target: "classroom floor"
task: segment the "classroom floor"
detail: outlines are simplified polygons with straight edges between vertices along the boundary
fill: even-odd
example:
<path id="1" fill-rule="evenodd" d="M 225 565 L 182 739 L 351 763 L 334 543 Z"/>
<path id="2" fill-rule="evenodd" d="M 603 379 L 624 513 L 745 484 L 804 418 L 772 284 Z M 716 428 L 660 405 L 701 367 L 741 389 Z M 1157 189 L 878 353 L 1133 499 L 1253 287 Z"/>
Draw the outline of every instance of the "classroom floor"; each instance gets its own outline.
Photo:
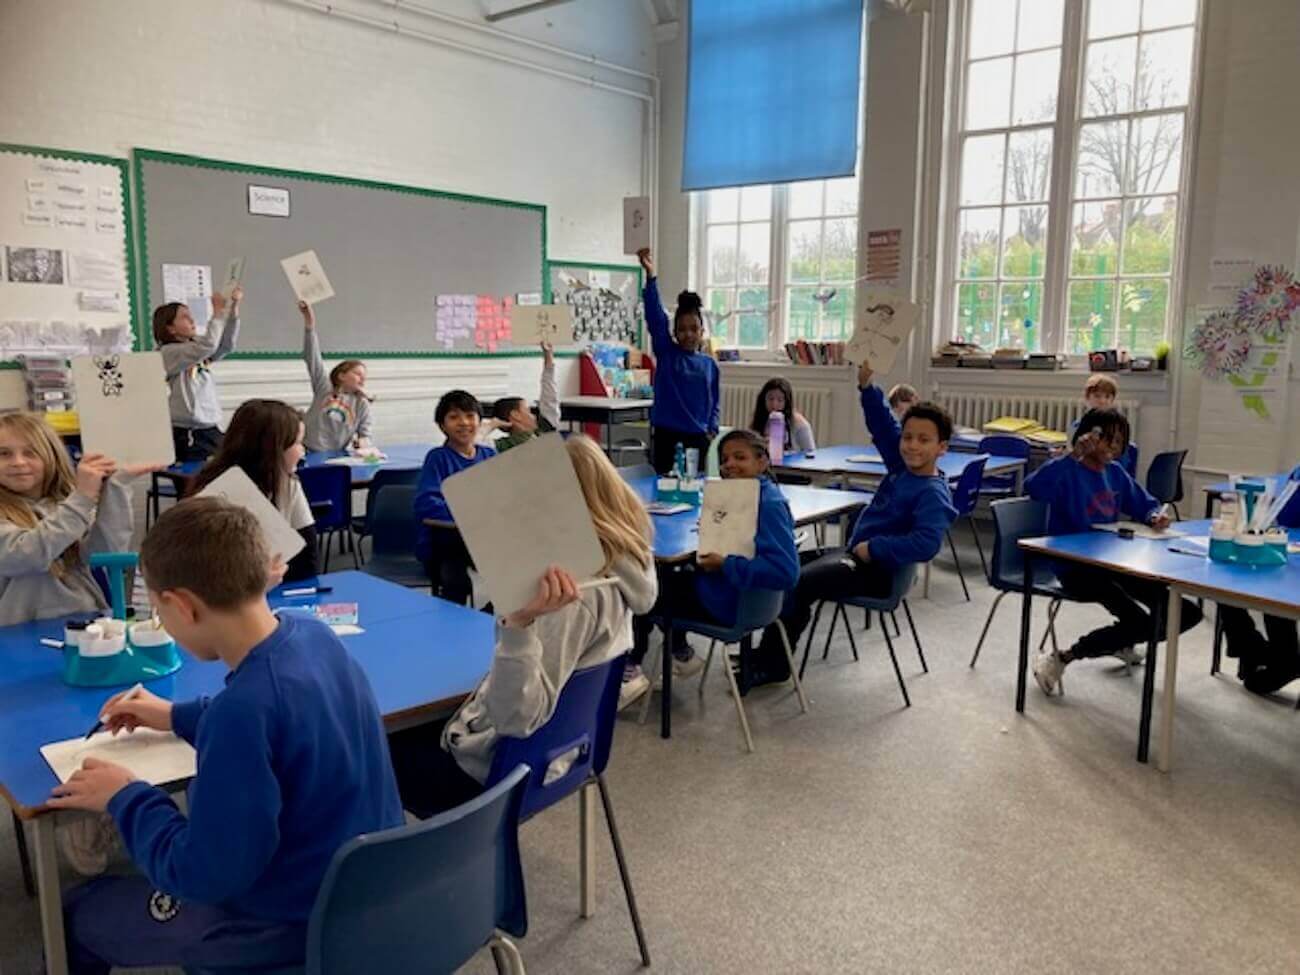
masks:
<path id="1" fill-rule="evenodd" d="M 1047 700 L 1031 682 L 1026 715 L 1013 712 L 1018 600 L 1006 599 L 976 670 L 966 665 L 993 594 L 981 583 L 969 605 L 941 559 L 930 599 L 912 602 L 932 672 L 922 675 L 909 637 L 897 643 L 914 707 L 904 711 L 878 627 L 858 636 L 862 662 L 853 663 L 841 630 L 828 662 L 810 662 L 806 679 L 813 710 L 801 716 L 791 693 L 758 689 L 747 699 L 757 751 L 747 756 L 717 662 L 701 708 L 694 680 L 675 684 L 674 739 L 661 742 L 654 722 L 639 726 L 631 709 L 619 725 L 610 781 L 657 972 L 664 973 L 1296 973 L 1300 959 L 1300 714 L 1292 710 L 1300 683 L 1270 701 L 1247 695 L 1229 673 L 1209 677 L 1209 625 L 1185 636 L 1180 671 L 1176 766 L 1167 777 L 1134 761 L 1141 673 L 1108 660 L 1070 665 L 1064 698 Z M 522 828 L 531 928 L 520 946 L 530 973 L 634 973 L 639 961 L 606 838 L 600 836 L 597 916 L 577 919 L 577 808 L 571 801 Z M 0 838 L 0 971 L 20 975 L 39 971 L 39 932 L 34 903 L 24 898 L 7 816 Z M 1069 641 L 1105 616 L 1093 607 L 1066 606 L 1057 625 Z M 484 956 L 465 971 L 494 971 Z"/>

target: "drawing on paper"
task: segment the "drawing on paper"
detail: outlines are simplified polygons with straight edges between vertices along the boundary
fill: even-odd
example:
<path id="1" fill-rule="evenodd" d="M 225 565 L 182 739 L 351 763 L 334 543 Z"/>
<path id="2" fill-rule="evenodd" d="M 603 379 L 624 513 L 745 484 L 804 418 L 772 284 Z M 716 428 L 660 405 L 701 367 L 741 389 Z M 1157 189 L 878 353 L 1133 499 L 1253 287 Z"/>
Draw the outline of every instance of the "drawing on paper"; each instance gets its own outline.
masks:
<path id="1" fill-rule="evenodd" d="M 102 387 L 103 395 L 107 397 L 120 397 L 124 391 L 125 385 L 120 365 L 120 356 L 95 356 L 94 361 Z"/>

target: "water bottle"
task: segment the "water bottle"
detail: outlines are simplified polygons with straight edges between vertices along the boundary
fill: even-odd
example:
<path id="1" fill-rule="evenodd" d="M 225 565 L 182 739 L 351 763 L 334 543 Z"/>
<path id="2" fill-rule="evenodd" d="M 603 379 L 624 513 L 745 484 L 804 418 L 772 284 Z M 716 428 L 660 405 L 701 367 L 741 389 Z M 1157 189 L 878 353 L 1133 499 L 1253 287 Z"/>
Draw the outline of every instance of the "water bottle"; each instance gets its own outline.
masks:
<path id="1" fill-rule="evenodd" d="M 677 442 L 675 451 L 673 469 L 673 475 L 679 478 L 685 476 L 686 467 L 684 446 L 681 442 Z"/>
<path id="2" fill-rule="evenodd" d="M 785 432 L 785 415 L 780 412 L 770 412 L 767 420 L 766 435 L 768 446 L 769 460 L 774 464 L 781 464 L 784 454 Z"/>

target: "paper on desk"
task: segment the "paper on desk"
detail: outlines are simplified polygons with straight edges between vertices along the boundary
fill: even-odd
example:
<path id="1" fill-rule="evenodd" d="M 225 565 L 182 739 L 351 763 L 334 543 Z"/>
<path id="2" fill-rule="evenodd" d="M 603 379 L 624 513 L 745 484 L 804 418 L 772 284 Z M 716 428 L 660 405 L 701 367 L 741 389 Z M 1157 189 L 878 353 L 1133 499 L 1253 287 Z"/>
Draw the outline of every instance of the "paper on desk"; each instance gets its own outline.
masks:
<path id="1" fill-rule="evenodd" d="M 278 554 L 287 564 L 306 544 L 301 535 L 261 492 L 244 471 L 235 465 L 215 479 L 200 492 L 200 496 L 219 497 L 252 513 L 256 519 L 262 531 L 264 540 L 270 554 Z"/>
<path id="2" fill-rule="evenodd" d="M 87 739 L 79 737 L 42 746 L 39 751 L 61 782 L 66 782 L 82 765 L 84 759 L 91 757 L 124 766 L 139 779 L 158 785 L 184 780 L 196 775 L 196 753 L 192 746 L 172 733 L 143 728 L 131 732 L 123 732 L 115 736 L 105 730 Z"/>
<path id="3" fill-rule="evenodd" d="M 1186 533 L 1172 527 L 1162 530 L 1157 530 L 1147 525 L 1131 521 L 1121 521 L 1116 523 L 1100 524 L 1094 524 L 1092 529 L 1117 533 L 1122 529 L 1131 529 L 1136 537 L 1154 540 L 1163 540 L 1184 537 Z"/>
<path id="4" fill-rule="evenodd" d="M 1209 551 L 1209 536 L 1190 536 L 1185 537 L 1169 546 L 1169 551 L 1184 554 L 1208 557 Z"/>
<path id="5" fill-rule="evenodd" d="M 882 463 L 882 457 L 866 454 L 846 455 L 845 461 L 851 463 Z"/>

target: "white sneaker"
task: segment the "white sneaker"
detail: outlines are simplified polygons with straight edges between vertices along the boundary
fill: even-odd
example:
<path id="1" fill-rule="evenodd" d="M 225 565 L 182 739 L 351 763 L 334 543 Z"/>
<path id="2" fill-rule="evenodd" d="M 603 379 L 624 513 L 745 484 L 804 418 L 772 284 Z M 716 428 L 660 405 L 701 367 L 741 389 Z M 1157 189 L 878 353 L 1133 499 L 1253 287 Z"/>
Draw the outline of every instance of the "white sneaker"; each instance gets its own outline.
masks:
<path id="1" fill-rule="evenodd" d="M 1137 665 L 1142 665 L 1145 661 L 1145 650 L 1135 646 L 1130 646 L 1113 655 L 1119 660 L 1130 666 Z"/>
<path id="2" fill-rule="evenodd" d="M 70 867 L 78 874 L 85 877 L 97 877 L 107 870 L 109 855 L 116 845 L 117 833 L 114 821 L 107 814 L 94 814 L 75 819 L 61 826 L 56 833 L 58 844 Z"/>
<path id="3" fill-rule="evenodd" d="M 679 658 L 673 655 L 673 673 L 675 678 L 688 678 L 700 673 L 704 667 L 704 659 L 693 651 L 688 658 Z"/>
<path id="4" fill-rule="evenodd" d="M 636 672 L 630 676 L 625 676 L 620 687 L 618 707 L 620 711 L 626 708 L 639 699 L 650 689 L 650 680 L 637 668 Z"/>
<path id="5" fill-rule="evenodd" d="M 1056 652 L 1044 652 L 1036 655 L 1032 664 L 1032 672 L 1036 681 L 1045 694 L 1051 695 L 1058 690 L 1063 694 L 1062 676 L 1067 663 Z"/>

